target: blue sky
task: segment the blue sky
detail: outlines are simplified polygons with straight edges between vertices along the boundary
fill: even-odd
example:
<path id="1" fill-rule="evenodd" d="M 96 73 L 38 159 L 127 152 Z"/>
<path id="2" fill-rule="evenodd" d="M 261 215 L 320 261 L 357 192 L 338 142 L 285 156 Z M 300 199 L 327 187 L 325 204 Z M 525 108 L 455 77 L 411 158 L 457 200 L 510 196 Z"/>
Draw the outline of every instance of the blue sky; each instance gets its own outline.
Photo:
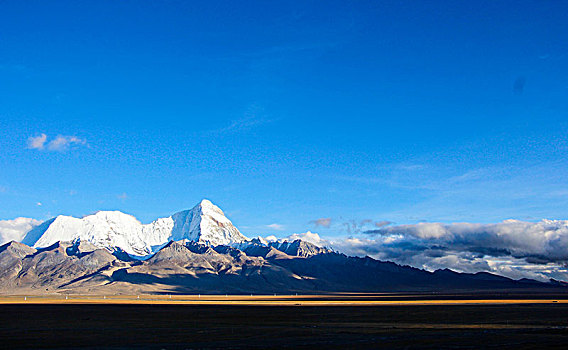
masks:
<path id="1" fill-rule="evenodd" d="M 58 214 L 81 216 L 100 210 L 122 210 L 146 222 L 195 205 L 202 198 L 211 199 L 246 235 L 269 234 L 281 236 L 313 229 L 332 237 L 353 233 L 364 220 L 411 224 L 421 222 L 495 222 L 511 218 L 530 221 L 567 218 L 568 200 L 567 134 L 568 89 L 568 3 L 557 1 L 461 1 L 438 3 L 415 1 L 306 2 L 156 1 L 2 1 L 0 5 L 0 220 L 24 216 L 42 220 Z M 330 218 L 331 225 L 316 226 L 315 219 Z"/>

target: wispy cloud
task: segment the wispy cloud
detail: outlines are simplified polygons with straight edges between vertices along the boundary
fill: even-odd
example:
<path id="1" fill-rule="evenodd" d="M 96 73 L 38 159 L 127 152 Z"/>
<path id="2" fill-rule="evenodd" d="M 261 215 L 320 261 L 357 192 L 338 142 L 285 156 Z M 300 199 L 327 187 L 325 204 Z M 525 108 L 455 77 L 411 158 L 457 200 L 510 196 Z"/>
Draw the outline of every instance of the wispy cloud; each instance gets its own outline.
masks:
<path id="1" fill-rule="evenodd" d="M 377 227 L 379 228 L 393 224 L 393 222 L 389 221 L 385 221 L 385 220 L 383 221 L 379 221 L 374 223 L 376 228 Z"/>
<path id="2" fill-rule="evenodd" d="M 123 201 L 127 199 L 128 197 L 128 195 L 124 192 L 122 193 L 118 195 L 117 194 L 117 198 Z"/>
<path id="3" fill-rule="evenodd" d="M 327 229 L 332 228 L 338 231 L 343 231 L 349 233 L 349 234 L 360 233 L 364 231 L 382 227 L 387 226 L 393 224 L 393 222 L 384 220 L 376 221 L 371 219 L 355 220 L 350 220 L 326 218 L 320 218 L 308 222 L 315 227 L 323 228 Z"/>
<path id="4" fill-rule="evenodd" d="M 67 136 L 59 135 L 55 137 L 55 138 L 48 142 L 48 136 L 42 133 L 38 136 L 33 136 L 28 138 L 27 147 L 29 149 L 42 150 L 60 152 L 64 152 L 70 149 L 71 146 L 75 145 L 79 146 L 83 145 L 87 145 L 87 141 L 83 139 L 76 136 Z"/>
<path id="5" fill-rule="evenodd" d="M 283 225 L 275 223 L 267 225 L 265 227 L 270 229 L 280 231 L 282 231 L 286 228 Z"/>
<path id="6" fill-rule="evenodd" d="M 317 227 L 320 227 L 329 228 L 331 224 L 332 220 L 331 218 L 321 218 L 314 220 L 310 221 L 310 224 L 312 224 Z"/>
<path id="7" fill-rule="evenodd" d="M 568 186 L 567 175 L 568 163 L 562 159 L 557 161 L 545 161 L 532 164 L 520 163 L 511 164 L 506 166 L 496 165 L 473 168 L 463 168 L 458 165 L 432 162 L 426 166 L 419 166 L 394 164 L 380 167 L 354 175 L 331 175 L 342 187 L 352 189 L 352 193 L 357 196 L 384 196 L 384 194 L 398 194 L 409 199 L 407 202 L 384 209 L 378 214 L 390 220 L 400 222 L 417 221 L 423 219 L 446 222 L 465 221 L 498 221 L 505 218 L 546 217 L 562 217 L 562 208 L 568 204 Z M 552 200 L 557 204 L 553 207 L 549 206 Z"/>
<path id="8" fill-rule="evenodd" d="M 361 220 L 350 220 L 342 223 L 340 228 L 349 234 L 354 234 L 363 232 L 369 230 L 373 228 L 381 227 L 390 225 L 393 222 L 384 220 L 380 221 L 375 221 L 371 219 L 365 219 Z"/>
<path id="9" fill-rule="evenodd" d="M 245 132 L 260 126 L 273 122 L 276 119 L 268 118 L 265 113 L 264 108 L 257 104 L 251 104 L 244 113 L 242 117 L 231 120 L 226 126 L 219 129 L 213 131 L 213 133 L 224 134 L 228 134 Z"/>
<path id="10" fill-rule="evenodd" d="M 245 116 L 245 117 L 231 121 L 229 125 L 217 131 L 220 133 L 236 133 L 246 131 L 251 129 L 257 126 L 259 126 L 268 122 L 267 120 L 254 116 Z"/>

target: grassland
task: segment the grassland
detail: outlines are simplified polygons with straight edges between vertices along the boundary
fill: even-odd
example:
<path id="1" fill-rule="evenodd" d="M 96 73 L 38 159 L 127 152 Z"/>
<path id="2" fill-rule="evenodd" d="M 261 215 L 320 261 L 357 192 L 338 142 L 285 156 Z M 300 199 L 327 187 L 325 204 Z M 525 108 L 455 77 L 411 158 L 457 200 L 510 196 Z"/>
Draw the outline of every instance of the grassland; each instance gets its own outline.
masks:
<path id="1" fill-rule="evenodd" d="M 0 296 L 0 348 L 13 349 L 36 348 L 97 348 L 140 349 L 231 348 L 235 349 L 262 348 L 423 348 L 431 349 L 448 348 L 554 348 L 563 349 L 568 343 L 568 298 L 562 295 L 544 294 L 338 294 L 334 295 L 272 295 L 268 296 L 232 295 L 205 295 L 65 296 Z"/>
<path id="2" fill-rule="evenodd" d="M 319 295 L 117 295 L 102 296 L 80 295 L 32 295 L 0 296 L 0 304 L 105 304 L 166 305 L 206 305 L 281 306 L 359 306 L 404 305 L 412 306 L 421 305 L 467 305 L 490 304 L 496 305 L 519 304 L 533 304 L 568 303 L 568 295 L 514 295 L 504 294 L 488 298 L 484 295 L 460 294 L 385 294 L 341 294 Z"/>

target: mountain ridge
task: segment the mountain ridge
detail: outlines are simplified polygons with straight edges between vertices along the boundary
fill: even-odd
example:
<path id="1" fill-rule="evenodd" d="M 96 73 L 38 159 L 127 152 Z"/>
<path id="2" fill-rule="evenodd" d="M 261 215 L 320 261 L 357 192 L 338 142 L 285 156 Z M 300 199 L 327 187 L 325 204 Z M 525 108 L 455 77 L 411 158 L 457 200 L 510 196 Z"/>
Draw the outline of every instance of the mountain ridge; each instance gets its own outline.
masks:
<path id="1" fill-rule="evenodd" d="M 61 216 L 51 219 L 29 231 L 21 243 L 10 242 L 0 246 L 0 294 L 29 293 L 134 294 L 145 293 L 155 294 L 224 293 L 271 293 L 294 292 L 300 293 L 477 290 L 567 290 L 565 284 L 512 279 L 488 273 L 468 274 L 445 270 L 431 272 L 408 266 L 376 260 L 370 257 L 352 257 L 299 239 L 292 241 L 283 240 L 268 242 L 260 238 L 247 239 L 225 216 L 222 210 L 207 200 L 203 200 L 192 209 L 179 212 L 144 225 L 133 216 L 119 212 L 100 212 L 81 218 Z"/>

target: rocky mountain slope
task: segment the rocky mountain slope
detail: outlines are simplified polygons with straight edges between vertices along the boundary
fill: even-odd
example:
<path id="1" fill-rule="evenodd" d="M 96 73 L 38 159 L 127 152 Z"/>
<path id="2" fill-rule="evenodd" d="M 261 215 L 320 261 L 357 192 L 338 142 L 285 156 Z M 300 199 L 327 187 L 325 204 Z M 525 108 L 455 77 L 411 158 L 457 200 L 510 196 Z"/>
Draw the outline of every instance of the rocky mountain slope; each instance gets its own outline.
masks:
<path id="1" fill-rule="evenodd" d="M 532 281 L 516 281 L 487 273 L 463 274 L 445 270 L 431 272 L 372 259 L 351 257 L 335 252 L 325 252 L 307 256 L 287 254 L 275 248 L 251 245 L 245 250 L 223 245 L 213 246 L 191 241 L 169 242 L 150 258 L 144 261 L 121 259 L 107 250 L 78 242 L 58 242 L 48 247 L 37 249 L 13 241 L 0 247 L 0 294 L 41 294 L 45 293 L 114 294 L 166 293 L 170 294 L 209 293 L 231 294 L 357 292 L 476 290 L 523 289 L 554 289 L 556 285 Z M 297 241 L 293 244 L 311 245 L 305 242 Z"/>

